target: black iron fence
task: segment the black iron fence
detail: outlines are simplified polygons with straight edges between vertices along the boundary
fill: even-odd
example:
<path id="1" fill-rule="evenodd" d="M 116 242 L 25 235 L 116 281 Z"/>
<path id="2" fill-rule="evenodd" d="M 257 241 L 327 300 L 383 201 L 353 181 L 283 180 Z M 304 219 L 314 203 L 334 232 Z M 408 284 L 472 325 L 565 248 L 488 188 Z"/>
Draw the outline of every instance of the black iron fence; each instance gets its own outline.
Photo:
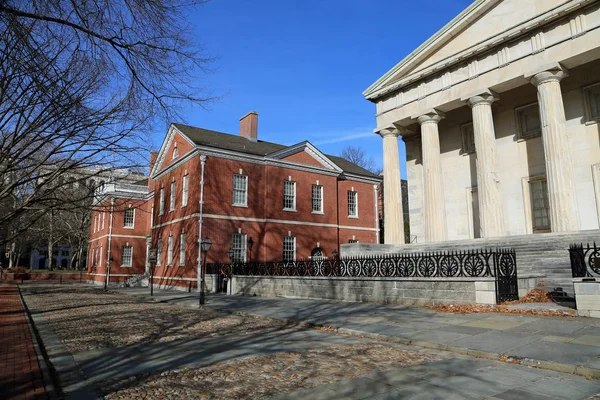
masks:
<path id="1" fill-rule="evenodd" d="M 597 264 L 596 259 L 600 259 L 600 248 L 596 246 L 595 241 L 592 247 L 589 243 L 585 246 L 582 244 L 572 244 L 569 249 L 571 265 L 572 275 L 575 278 L 596 277 L 600 277 L 600 260 Z"/>
<path id="2" fill-rule="evenodd" d="M 282 276 L 297 277 L 386 278 L 431 278 L 494 277 L 496 281 L 496 289 L 498 301 L 502 301 L 518 299 L 516 255 L 514 249 L 477 249 L 477 250 L 424 253 L 387 254 L 372 256 L 340 258 L 316 258 L 291 261 L 214 264 L 207 264 L 207 272 L 229 276 Z"/>

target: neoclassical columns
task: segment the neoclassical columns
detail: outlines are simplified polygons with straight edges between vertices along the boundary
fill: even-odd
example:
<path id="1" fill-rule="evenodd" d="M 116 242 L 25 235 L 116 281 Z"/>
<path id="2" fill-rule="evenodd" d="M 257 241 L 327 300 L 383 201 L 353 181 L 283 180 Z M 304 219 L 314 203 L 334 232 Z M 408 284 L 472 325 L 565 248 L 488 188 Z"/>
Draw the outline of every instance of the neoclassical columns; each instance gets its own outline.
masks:
<path id="1" fill-rule="evenodd" d="M 384 240 L 385 244 L 404 244 L 404 228 L 402 202 L 401 181 L 399 157 L 398 138 L 400 131 L 395 128 L 388 128 L 376 132 L 383 138 L 383 154 L 384 172 L 383 176 L 384 214 Z"/>
<path id="2" fill-rule="evenodd" d="M 542 128 L 542 138 L 545 156 L 551 228 L 553 232 L 579 231 L 579 224 L 577 206 L 575 196 L 575 186 L 571 156 L 566 127 L 566 120 L 561 90 L 560 81 L 569 74 L 560 64 L 556 63 L 542 70 L 535 71 L 525 76 L 537 87 L 540 116 Z"/>
<path id="3" fill-rule="evenodd" d="M 438 125 L 439 121 L 446 116 L 443 113 L 435 110 L 431 110 L 422 115 L 415 116 L 421 126 L 422 154 L 422 158 L 424 186 L 424 208 L 425 230 L 425 242 L 437 242 L 447 240 L 447 231 L 443 184 L 440 155 L 440 147 Z"/>
<path id="4" fill-rule="evenodd" d="M 477 181 L 479 208 L 480 234 L 481 238 L 505 236 L 502 206 L 500 184 L 496 155 L 495 133 L 491 107 L 492 103 L 498 99 L 494 92 L 486 90 L 462 100 L 467 102 L 472 110 L 472 114 L 476 159 Z"/>

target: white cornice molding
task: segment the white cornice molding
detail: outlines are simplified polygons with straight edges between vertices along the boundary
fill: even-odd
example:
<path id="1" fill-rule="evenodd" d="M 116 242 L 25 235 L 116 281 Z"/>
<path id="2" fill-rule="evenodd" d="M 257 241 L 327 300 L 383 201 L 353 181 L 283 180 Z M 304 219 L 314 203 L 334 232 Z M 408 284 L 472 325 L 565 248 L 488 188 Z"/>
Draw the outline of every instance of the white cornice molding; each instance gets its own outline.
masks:
<path id="1" fill-rule="evenodd" d="M 476 1 L 464 10 L 421 45 L 366 89 L 362 94 L 368 99 L 372 99 L 376 93 L 380 91 L 385 84 L 394 76 L 401 71 L 409 68 L 436 50 L 454 36 L 453 33 L 460 30 L 474 19 L 489 9 L 501 0 L 483 0 L 481 1 Z"/>
<path id="2" fill-rule="evenodd" d="M 521 24 L 508 29 L 494 36 L 465 49 L 460 52 L 441 60 L 430 66 L 413 74 L 410 74 L 391 84 L 388 82 L 401 73 L 408 70 L 424 60 L 442 45 L 451 40 L 455 36 L 451 33 L 457 29 L 462 29 L 471 22 L 474 16 L 478 17 L 498 2 L 500 0 L 485 0 L 480 3 L 474 3 L 432 37 L 363 92 L 366 98 L 373 101 L 383 96 L 435 74 L 486 52 L 533 30 L 538 29 L 555 21 L 565 15 L 592 3 L 597 0 L 569 0 L 562 4 Z M 489 7 L 477 9 L 477 5 L 483 6 L 485 3 Z M 456 27 L 450 28 L 451 23 Z"/>
<path id="3" fill-rule="evenodd" d="M 378 177 L 370 177 L 359 175 L 344 172 L 340 177 L 343 179 L 360 182 L 365 183 L 375 184 L 379 184 L 382 183 L 382 178 Z"/>
<path id="4" fill-rule="evenodd" d="M 197 149 L 193 149 L 180 158 L 175 162 L 171 164 L 164 169 L 159 171 L 156 175 L 151 175 L 151 179 L 156 180 L 162 177 L 166 174 L 170 172 L 174 169 L 179 167 L 183 164 L 191 159 L 200 153 Z"/>

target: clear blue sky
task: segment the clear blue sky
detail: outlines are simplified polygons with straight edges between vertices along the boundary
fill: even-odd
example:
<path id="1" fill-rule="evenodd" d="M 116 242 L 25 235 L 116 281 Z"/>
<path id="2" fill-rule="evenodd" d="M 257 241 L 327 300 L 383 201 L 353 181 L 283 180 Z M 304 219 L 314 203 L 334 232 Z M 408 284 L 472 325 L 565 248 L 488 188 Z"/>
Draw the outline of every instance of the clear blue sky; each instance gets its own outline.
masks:
<path id="1" fill-rule="evenodd" d="M 213 65 L 215 71 L 207 75 L 198 74 L 203 84 L 216 94 L 225 95 L 207 110 L 197 107 L 182 112 L 187 124 L 234 134 L 239 133 L 239 118 L 253 109 L 259 113 L 259 139 L 285 144 L 308 140 L 326 153 L 337 155 L 345 145 L 362 146 L 381 166 L 382 160 L 381 138 L 372 133 L 375 123 L 375 105 L 364 99 L 361 92 L 470 4 L 472 0 L 432 0 L 424 1 L 402 0 L 254 0 L 213 0 L 190 14 L 190 22 L 198 39 L 209 55 L 220 57 Z M 406 177 L 403 141 L 400 141 L 402 177 Z M 156 147 L 162 142 L 164 131 L 155 135 Z"/>

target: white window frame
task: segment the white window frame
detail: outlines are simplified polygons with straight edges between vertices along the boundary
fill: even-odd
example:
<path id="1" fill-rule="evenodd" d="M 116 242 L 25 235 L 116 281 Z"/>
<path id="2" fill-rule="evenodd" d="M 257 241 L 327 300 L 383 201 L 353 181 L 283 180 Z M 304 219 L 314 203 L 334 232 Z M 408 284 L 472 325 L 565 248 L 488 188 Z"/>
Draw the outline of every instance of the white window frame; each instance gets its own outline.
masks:
<path id="1" fill-rule="evenodd" d="M 283 253 L 283 261 L 295 261 L 296 259 L 296 250 L 297 252 L 296 243 L 296 237 L 294 236 L 284 236 L 283 239 L 283 249 L 282 247 Z M 291 243 L 293 250 L 286 249 L 286 245 L 289 245 L 290 239 L 292 243 Z M 292 252 L 292 257 L 291 259 L 286 257 L 286 253 L 289 253 L 287 252 Z"/>
<path id="2" fill-rule="evenodd" d="M 526 109 L 537 107 L 538 114 L 540 113 L 539 108 L 539 102 L 535 102 L 516 108 L 515 109 L 515 115 L 517 130 L 517 140 L 521 141 L 522 140 L 526 140 L 532 138 L 539 137 L 541 134 L 541 125 L 542 127 L 541 118 L 540 114 L 540 128 L 539 132 L 533 132 L 535 133 L 527 132 L 523 132 L 522 119 L 522 114 Z"/>
<path id="3" fill-rule="evenodd" d="M 600 82 L 587 86 L 582 89 L 583 93 L 585 108 L 585 117 L 586 123 L 596 123 L 600 122 L 600 103 L 598 106 L 598 114 L 594 115 L 592 109 L 592 105 L 590 99 L 590 91 L 593 89 L 600 89 Z"/>
<path id="4" fill-rule="evenodd" d="M 178 148 L 176 144 L 175 143 L 172 155 L 172 159 L 176 159 L 179 155 Z"/>
<path id="5" fill-rule="evenodd" d="M 232 205 L 239 207 L 247 207 L 248 203 L 248 176 L 243 174 L 234 174 L 232 180 Z M 236 187 L 236 179 L 240 178 L 242 182 L 243 180 L 244 187 L 240 188 Z M 236 193 L 243 193 L 243 202 L 236 201 Z"/>
<path id="6" fill-rule="evenodd" d="M 312 213 L 315 214 L 323 214 L 324 212 L 324 194 L 323 185 L 313 184 L 312 187 L 311 192 L 312 196 L 311 203 Z M 319 201 L 319 209 L 315 211 L 315 201 Z M 315 197 L 315 193 L 317 193 L 317 197 Z M 316 188 L 316 192 L 315 191 Z"/>
<path id="7" fill-rule="evenodd" d="M 187 233 L 183 232 L 180 235 L 179 256 L 179 265 L 184 267 L 185 263 L 185 258 L 187 247 L 186 234 Z"/>
<path id="8" fill-rule="evenodd" d="M 357 218 L 359 217 L 358 206 L 358 192 L 356 191 L 350 190 L 347 192 L 348 210 L 348 217 L 351 218 Z M 351 195 L 354 197 L 355 208 L 355 212 L 351 213 L 350 205 Z"/>
<path id="9" fill-rule="evenodd" d="M 167 266 L 172 266 L 173 264 L 173 236 L 171 235 L 169 235 L 168 239 L 167 258 Z"/>
<path id="10" fill-rule="evenodd" d="M 131 268 L 133 264 L 133 246 L 129 245 L 124 245 L 126 246 L 122 246 L 121 259 L 121 267 L 126 267 Z M 125 261 L 125 249 L 128 248 L 130 249 L 129 262 L 129 264 L 126 264 Z"/>
<path id="11" fill-rule="evenodd" d="M 183 176 L 182 181 L 182 202 L 181 207 L 186 207 L 188 203 L 189 187 L 189 174 L 188 176 L 187 174 Z"/>
<path id="12" fill-rule="evenodd" d="M 462 149 L 461 153 L 466 155 L 475 153 L 474 128 L 472 122 L 461 125 L 461 133 Z M 473 138 L 472 144 L 469 138 L 469 136 L 472 132 Z"/>
<path id="13" fill-rule="evenodd" d="M 123 227 L 127 229 L 134 229 L 135 223 L 135 208 L 131 207 L 129 207 L 124 210 L 123 218 L 124 217 L 123 221 L 124 223 Z M 132 212 L 131 224 L 129 226 L 127 223 L 127 212 L 131 210 Z"/>
<path id="14" fill-rule="evenodd" d="M 102 219 L 101 230 L 104 230 L 105 226 L 105 217 L 106 213 L 104 212 L 102 212 Z"/>
<path id="15" fill-rule="evenodd" d="M 294 181 L 289 180 L 285 180 L 283 186 L 283 210 L 286 211 L 296 211 L 296 192 L 297 194 L 296 187 L 296 182 Z M 290 194 L 286 194 L 286 186 L 292 188 L 292 195 L 291 193 L 293 205 L 292 207 L 286 207 L 286 196 L 290 196 Z"/>
<path id="16" fill-rule="evenodd" d="M 97 231 L 97 215 L 98 214 L 94 215 L 94 225 L 93 232 L 96 233 Z"/>
<path id="17" fill-rule="evenodd" d="M 163 215 L 164 213 L 164 187 L 161 187 L 159 193 L 159 214 L 157 215 Z"/>
<path id="18" fill-rule="evenodd" d="M 233 252 L 232 262 L 240 262 L 245 263 L 247 260 L 247 249 L 246 245 L 247 241 L 247 235 L 240 233 L 233 233 L 231 239 L 231 248 Z"/>
<path id="19" fill-rule="evenodd" d="M 176 181 L 172 181 L 170 187 L 170 197 L 169 212 L 173 212 L 175 210 L 176 194 Z"/>
<path id="20" fill-rule="evenodd" d="M 99 255 L 100 253 L 99 260 L 99 265 L 102 265 L 103 253 L 103 246 L 100 246 Z"/>

